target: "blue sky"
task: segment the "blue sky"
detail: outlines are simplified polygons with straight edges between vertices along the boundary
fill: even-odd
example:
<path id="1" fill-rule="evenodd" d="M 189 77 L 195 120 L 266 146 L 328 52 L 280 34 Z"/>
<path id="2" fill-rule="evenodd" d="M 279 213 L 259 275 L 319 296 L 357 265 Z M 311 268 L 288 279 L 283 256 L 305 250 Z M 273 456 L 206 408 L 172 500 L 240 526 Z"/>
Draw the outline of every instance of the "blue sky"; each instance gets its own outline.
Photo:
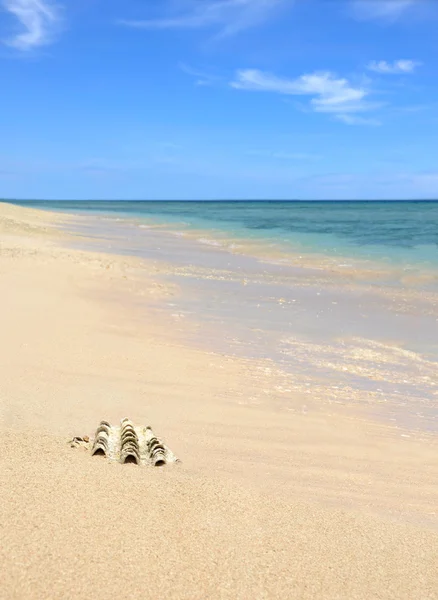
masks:
<path id="1" fill-rule="evenodd" d="M 0 0 L 0 197 L 74 199 L 345 198 L 438 198 L 438 0 L 63 0 Z"/>

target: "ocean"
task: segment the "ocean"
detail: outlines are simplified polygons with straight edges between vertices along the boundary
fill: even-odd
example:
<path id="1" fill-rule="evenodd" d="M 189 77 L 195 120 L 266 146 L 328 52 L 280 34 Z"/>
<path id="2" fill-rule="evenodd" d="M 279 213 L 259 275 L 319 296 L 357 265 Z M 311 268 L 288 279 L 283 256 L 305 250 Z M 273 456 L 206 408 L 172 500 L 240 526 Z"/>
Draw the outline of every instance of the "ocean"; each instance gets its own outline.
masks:
<path id="1" fill-rule="evenodd" d="M 172 230 L 189 232 L 195 230 L 208 232 L 214 242 L 214 233 L 225 244 L 227 239 L 240 238 L 271 245 L 286 252 L 322 253 L 331 256 L 350 256 L 358 259 L 387 261 L 407 267 L 411 266 L 436 268 L 438 264 L 438 201 L 312 201 L 303 202 L 269 201 L 183 201 L 156 202 L 152 201 L 92 201 L 27 201 L 27 205 L 73 212 L 106 215 L 117 215 L 124 218 L 145 220 Z"/>
<path id="2" fill-rule="evenodd" d="M 277 404 L 282 411 L 293 393 L 307 394 L 308 400 L 300 409 L 317 411 L 322 402 L 355 407 L 393 424 L 394 428 L 438 431 L 438 201 L 380 202 L 107 202 L 35 201 L 18 204 L 77 214 L 67 227 L 75 235 L 73 245 L 116 254 L 140 256 L 159 264 L 162 279 L 175 285 L 180 292 L 169 300 L 152 307 L 186 336 L 187 342 L 211 351 L 262 362 L 284 379 L 276 398 L 255 399 L 254 406 L 263 401 Z M 288 409 L 297 410 L 292 400 Z"/>

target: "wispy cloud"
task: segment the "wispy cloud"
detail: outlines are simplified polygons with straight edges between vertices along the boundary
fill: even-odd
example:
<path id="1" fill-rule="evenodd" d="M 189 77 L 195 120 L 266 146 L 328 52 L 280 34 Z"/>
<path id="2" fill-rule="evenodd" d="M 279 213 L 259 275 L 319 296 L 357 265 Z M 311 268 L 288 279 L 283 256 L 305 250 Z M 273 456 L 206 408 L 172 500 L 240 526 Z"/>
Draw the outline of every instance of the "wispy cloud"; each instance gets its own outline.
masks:
<path id="1" fill-rule="evenodd" d="M 392 113 L 399 113 L 403 114 L 410 113 L 419 113 L 427 111 L 432 110 L 436 111 L 438 107 L 438 103 L 432 103 L 428 104 L 421 104 L 400 106 L 392 108 Z"/>
<path id="2" fill-rule="evenodd" d="M 34 48 L 46 45 L 53 41 L 54 34 L 58 27 L 60 22 L 60 7 L 50 0 L 2 0 L 1 4 L 6 11 L 17 18 L 22 29 L 22 31 L 16 34 L 14 37 L 4 40 L 5 44 L 23 51 L 28 51 Z"/>
<path id="3" fill-rule="evenodd" d="M 422 63 L 418 61 L 405 59 L 401 59 L 395 61 L 391 63 L 383 60 L 379 61 L 373 61 L 368 64 L 367 68 L 372 71 L 383 74 L 406 74 L 413 73 L 415 69 L 421 65 Z"/>
<path id="4" fill-rule="evenodd" d="M 219 28 L 219 35 L 223 36 L 235 34 L 243 30 L 260 24 L 268 17 L 273 10 L 283 4 L 291 3 L 295 0 L 203 0 L 199 2 L 195 0 L 189 0 L 189 10 L 181 13 L 172 12 L 170 17 L 156 19 L 136 20 L 121 20 L 121 24 L 135 28 L 152 29 L 194 29 L 212 27 Z M 166 6 L 171 9 L 167 1 Z"/>
<path id="5" fill-rule="evenodd" d="M 377 119 L 358 116 L 359 115 L 343 114 L 334 115 L 336 119 L 348 125 L 353 125 L 376 126 L 380 126 L 381 122 Z"/>
<path id="6" fill-rule="evenodd" d="M 304 95 L 313 96 L 310 102 L 310 107 L 314 112 L 330 113 L 337 115 L 345 115 L 375 109 L 380 105 L 366 101 L 369 91 L 362 86 L 355 86 L 346 79 L 338 77 L 330 72 L 317 72 L 303 75 L 295 79 L 289 79 L 278 77 L 272 74 L 253 69 L 237 71 L 235 80 L 229 84 L 236 89 L 279 93 L 283 95 Z"/>
<path id="7" fill-rule="evenodd" d="M 195 78 L 195 84 L 199 86 L 208 86 L 216 84 L 222 82 L 222 77 L 215 75 L 199 70 L 195 69 L 184 63 L 179 63 L 179 68 L 185 73 L 190 76 Z"/>
<path id="8" fill-rule="evenodd" d="M 419 0 L 353 0 L 350 6 L 351 12 L 353 16 L 360 20 L 374 20 L 395 21 L 411 8 L 413 8 L 414 4 L 419 2 Z"/>

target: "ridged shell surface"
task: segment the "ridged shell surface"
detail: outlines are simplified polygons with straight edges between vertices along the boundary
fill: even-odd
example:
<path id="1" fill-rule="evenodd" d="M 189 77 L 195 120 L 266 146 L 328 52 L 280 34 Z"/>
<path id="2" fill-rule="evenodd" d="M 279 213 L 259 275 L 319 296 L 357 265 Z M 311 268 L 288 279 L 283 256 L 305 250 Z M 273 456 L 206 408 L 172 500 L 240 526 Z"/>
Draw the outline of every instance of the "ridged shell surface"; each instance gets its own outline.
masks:
<path id="1" fill-rule="evenodd" d="M 113 426 L 107 421 L 101 421 L 95 433 L 93 442 L 91 446 L 91 455 L 102 455 L 112 461 L 116 461 L 123 464 L 131 462 L 138 465 L 161 466 L 171 463 L 180 462 L 170 449 L 155 434 L 150 426 L 144 427 L 135 426 L 129 418 L 123 418 L 119 427 Z M 76 440 L 82 440 L 82 438 L 74 438 L 70 442 L 73 447 L 77 446 Z"/>

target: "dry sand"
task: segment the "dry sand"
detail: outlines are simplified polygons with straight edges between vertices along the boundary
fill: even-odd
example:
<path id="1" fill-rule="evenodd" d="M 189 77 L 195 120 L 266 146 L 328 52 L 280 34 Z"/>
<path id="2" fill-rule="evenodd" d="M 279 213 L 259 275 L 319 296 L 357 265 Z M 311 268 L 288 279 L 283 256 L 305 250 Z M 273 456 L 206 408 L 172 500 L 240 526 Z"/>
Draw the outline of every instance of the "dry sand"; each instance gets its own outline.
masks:
<path id="1" fill-rule="evenodd" d="M 62 217 L 0 203 L 0 599 L 62 599 L 93 597 L 203 599 L 314 598 L 319 599 L 438 598 L 438 463 L 435 437 L 402 432 L 340 410 L 301 413 L 302 397 L 291 398 L 297 409 L 287 411 L 247 401 L 262 391 L 266 399 L 277 383 L 267 365 L 190 349 L 179 330 L 162 320 L 148 305 L 148 299 L 177 293 L 159 281 L 154 263 L 69 250 L 61 245 L 67 236 L 53 228 Z M 75 435 L 90 435 L 102 417 L 116 422 L 127 415 L 136 422 L 153 425 L 183 462 L 160 470 L 115 464 L 69 447 L 67 440 Z"/>

